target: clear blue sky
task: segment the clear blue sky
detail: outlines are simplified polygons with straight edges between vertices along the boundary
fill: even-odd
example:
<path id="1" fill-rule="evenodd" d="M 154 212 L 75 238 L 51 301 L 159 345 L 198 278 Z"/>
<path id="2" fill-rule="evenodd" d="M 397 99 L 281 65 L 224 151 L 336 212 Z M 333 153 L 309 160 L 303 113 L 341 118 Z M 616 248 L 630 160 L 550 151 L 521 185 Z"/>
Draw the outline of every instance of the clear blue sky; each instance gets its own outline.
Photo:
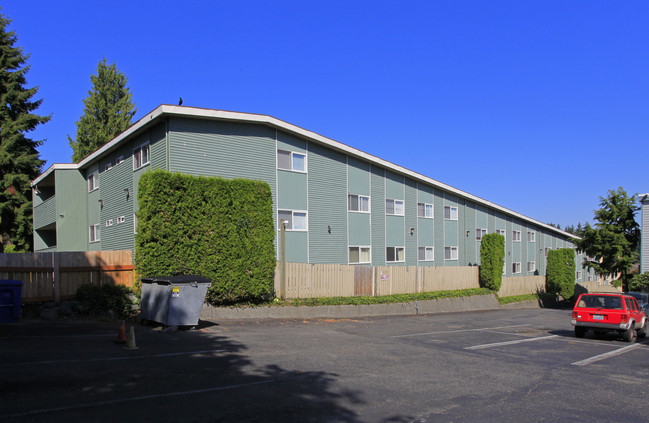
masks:
<path id="1" fill-rule="evenodd" d="M 649 1 L 335 1 L 81 1 L 4 0 L 1 5 L 25 52 L 31 54 L 28 86 L 40 86 L 37 97 L 44 100 L 39 113 L 53 116 L 32 135 L 46 140 L 39 152 L 48 165 L 72 161 L 67 135 L 73 136 L 98 62 L 104 57 L 127 76 L 139 118 L 161 104 L 175 104 L 182 95 L 184 105 L 271 115 L 375 155 L 538 220 L 567 225 L 591 220 L 601 196 L 620 185 L 630 193 L 649 193 L 648 165 L 649 135 Z"/>

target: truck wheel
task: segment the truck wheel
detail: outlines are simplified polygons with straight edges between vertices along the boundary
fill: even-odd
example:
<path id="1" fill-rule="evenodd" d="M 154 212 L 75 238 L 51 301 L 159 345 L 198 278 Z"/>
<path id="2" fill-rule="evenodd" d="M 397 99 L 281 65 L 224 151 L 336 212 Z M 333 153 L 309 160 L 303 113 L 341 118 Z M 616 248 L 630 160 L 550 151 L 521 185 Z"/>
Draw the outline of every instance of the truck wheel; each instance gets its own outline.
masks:
<path id="1" fill-rule="evenodd" d="M 645 319 L 643 327 L 637 330 L 637 337 L 640 339 L 645 338 L 647 334 L 647 323 L 646 319 Z"/>
<path id="2" fill-rule="evenodd" d="M 633 325 L 631 325 L 631 327 L 627 330 L 623 332 L 622 333 L 622 337 L 625 342 L 632 342 L 634 333 Z"/>

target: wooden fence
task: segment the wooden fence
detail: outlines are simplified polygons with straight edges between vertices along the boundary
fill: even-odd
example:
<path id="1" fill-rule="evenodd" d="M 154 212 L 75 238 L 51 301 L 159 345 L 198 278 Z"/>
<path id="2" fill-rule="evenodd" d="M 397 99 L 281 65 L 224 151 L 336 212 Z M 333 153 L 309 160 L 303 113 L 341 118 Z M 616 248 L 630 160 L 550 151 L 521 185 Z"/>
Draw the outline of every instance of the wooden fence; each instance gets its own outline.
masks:
<path id="1" fill-rule="evenodd" d="M 498 296 L 502 297 L 522 295 L 544 293 L 546 281 L 545 276 L 519 276 L 515 277 L 503 277 L 501 288 L 498 293 Z"/>
<path id="2" fill-rule="evenodd" d="M 135 269 L 132 260 L 132 250 L 121 250 L 119 251 L 72 252 L 56 252 L 32 253 L 0 254 L 0 279 L 15 279 L 23 282 L 22 293 L 22 302 L 55 301 L 74 298 L 78 288 L 84 284 L 119 284 L 131 287 L 134 283 Z"/>
<path id="3" fill-rule="evenodd" d="M 454 267 L 380 266 L 362 266 L 331 264 L 286 263 L 286 298 L 301 298 L 351 296 L 375 296 L 447 290 L 478 288 L 478 267 L 462 266 Z M 280 263 L 278 263 L 275 280 L 275 291 L 279 293 L 281 288 L 280 273 Z"/>

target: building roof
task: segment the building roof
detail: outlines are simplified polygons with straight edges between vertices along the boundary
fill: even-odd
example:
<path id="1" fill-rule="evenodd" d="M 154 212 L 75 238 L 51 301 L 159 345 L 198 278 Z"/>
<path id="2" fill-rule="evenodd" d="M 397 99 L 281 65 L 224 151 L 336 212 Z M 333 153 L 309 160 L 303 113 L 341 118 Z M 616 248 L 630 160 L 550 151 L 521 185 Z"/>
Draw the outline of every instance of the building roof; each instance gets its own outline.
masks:
<path id="1" fill-rule="evenodd" d="M 32 186 L 37 184 L 56 169 L 82 169 L 90 165 L 105 153 L 117 148 L 131 136 L 143 131 L 166 117 L 181 117 L 241 122 L 266 125 L 298 136 L 311 142 L 315 142 L 353 157 L 362 159 L 413 179 L 441 189 L 463 198 L 496 210 L 508 215 L 544 228 L 571 238 L 579 238 L 574 235 L 463 191 L 441 182 L 342 143 L 268 115 L 257 114 L 163 104 L 154 109 L 112 140 L 85 158 L 77 164 L 54 164 L 38 177 L 32 181 Z"/>

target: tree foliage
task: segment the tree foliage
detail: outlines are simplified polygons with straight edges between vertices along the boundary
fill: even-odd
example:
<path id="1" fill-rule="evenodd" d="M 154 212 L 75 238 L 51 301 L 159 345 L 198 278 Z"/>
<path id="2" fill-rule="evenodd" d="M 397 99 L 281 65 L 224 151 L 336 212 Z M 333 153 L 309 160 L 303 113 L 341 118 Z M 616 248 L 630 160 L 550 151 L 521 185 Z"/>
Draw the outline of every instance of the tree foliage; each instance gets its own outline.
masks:
<path id="1" fill-rule="evenodd" d="M 581 239 L 575 240 L 576 246 L 588 255 L 584 260 L 584 266 L 592 269 L 599 275 L 611 275 L 620 274 L 626 290 L 628 287 L 628 275 L 630 268 L 638 261 L 637 248 L 640 236 L 639 226 L 635 219 L 635 214 L 638 209 L 636 195 L 628 196 L 623 188 L 619 187 L 617 191 L 609 190 L 606 198 L 600 197 L 600 209 L 594 211 L 594 218 L 596 222 L 593 228 L 587 224 L 583 231 Z"/>
<path id="2" fill-rule="evenodd" d="M 546 292 L 560 296 L 567 300 L 573 298 L 576 278 L 575 251 L 570 248 L 562 248 L 564 249 L 551 250 L 548 252 L 546 276 Z"/>
<path id="3" fill-rule="evenodd" d="M 273 294 L 275 263 L 274 231 L 271 189 L 265 182 L 239 179 L 231 180 L 220 178 L 195 177 L 156 170 L 142 175 L 139 182 L 138 195 L 139 206 L 135 256 L 138 270 L 141 276 L 201 275 L 213 281 L 207 295 L 208 301 L 213 304 L 229 304 L 246 301 L 258 302 Z"/>
<path id="4" fill-rule="evenodd" d="M 115 63 L 108 65 L 105 58 L 98 63 L 97 74 L 90 77 L 93 86 L 88 95 L 83 101 L 84 107 L 84 113 L 76 123 L 77 127 L 76 139 L 68 138 L 73 154 L 72 160 L 76 163 L 82 160 L 87 156 L 111 140 L 129 127 L 136 112 L 129 89 L 126 85 L 127 77 L 117 69 Z"/>
<path id="5" fill-rule="evenodd" d="M 19 47 L 14 47 L 17 39 L 15 32 L 7 30 L 11 21 L 0 14 L 0 242 L 0 252 L 4 252 L 5 246 L 13 245 L 9 249 L 13 251 L 31 251 L 32 239 L 32 206 L 30 181 L 40 174 L 44 161 L 39 158 L 38 148 L 44 141 L 36 141 L 25 136 L 39 125 L 48 122 L 51 116 L 40 116 L 32 113 L 40 107 L 42 100 L 32 100 L 39 87 L 26 88 L 26 74 L 30 68 L 26 64 L 28 58 Z"/>
<path id="6" fill-rule="evenodd" d="M 495 291 L 499 291 L 502 283 L 502 276 L 504 264 L 505 250 L 505 240 L 503 235 L 493 233 L 484 235 L 481 242 L 480 251 L 480 258 L 481 262 L 480 266 L 479 275 L 480 285 L 485 288 Z"/>
<path id="7" fill-rule="evenodd" d="M 629 291 L 649 291 L 649 272 L 646 272 L 642 274 L 637 274 L 633 276 L 629 282 Z"/>

